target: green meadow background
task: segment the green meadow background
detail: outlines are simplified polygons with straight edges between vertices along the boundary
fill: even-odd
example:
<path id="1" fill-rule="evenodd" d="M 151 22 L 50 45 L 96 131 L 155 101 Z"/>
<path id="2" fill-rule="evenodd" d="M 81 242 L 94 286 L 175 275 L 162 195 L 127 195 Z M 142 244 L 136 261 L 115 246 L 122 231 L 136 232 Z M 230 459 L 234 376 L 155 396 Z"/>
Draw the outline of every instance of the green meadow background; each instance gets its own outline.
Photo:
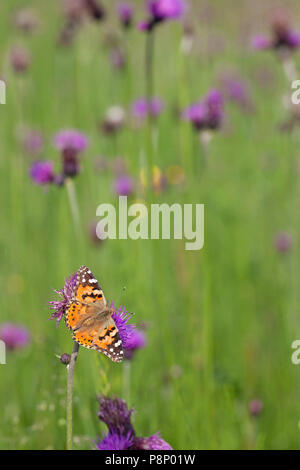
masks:
<path id="1" fill-rule="evenodd" d="M 62 322 L 60 329 L 50 320 L 48 301 L 56 297 L 52 289 L 63 287 L 64 280 L 84 263 L 94 272 L 108 299 L 134 313 L 133 322 L 147 325 L 147 347 L 137 352 L 129 367 L 113 363 L 99 353 L 80 348 L 74 383 L 74 449 L 89 449 L 106 428 L 97 418 L 98 406 L 96 394 L 125 397 L 135 409 L 134 424 L 138 436 L 148 436 L 159 430 L 174 449 L 300 449 L 300 367 L 291 363 L 291 343 L 300 337 L 299 304 L 299 274 L 300 128 L 286 134 L 279 131 L 279 125 L 287 115 L 282 100 L 284 94 L 291 94 L 291 87 L 275 54 L 271 52 L 253 52 L 249 46 L 252 34 L 268 32 L 268 12 L 278 2 L 254 0 L 189 1 L 195 40 L 193 51 L 186 56 L 181 52 L 182 26 L 179 22 L 169 22 L 157 28 L 155 40 L 154 75 L 154 94 L 164 99 L 167 108 L 157 122 L 158 142 L 153 148 L 147 124 L 135 131 L 128 126 L 114 139 L 99 132 L 99 123 L 111 105 L 120 105 L 127 109 L 133 100 L 146 94 L 144 65 L 145 35 L 133 27 L 125 36 L 115 19 L 115 1 L 102 1 L 110 13 L 105 23 L 85 22 L 71 47 L 57 46 L 57 38 L 64 23 L 59 2 L 4 0 L 0 6 L 0 74 L 7 82 L 7 103 L 0 106 L 0 184 L 1 188 L 0 273 L 1 278 L 0 321 L 23 323 L 31 331 L 31 344 L 26 349 L 7 354 L 7 365 L 0 365 L 0 448 L 5 449 L 64 449 L 66 444 L 65 406 L 66 370 L 56 356 L 72 350 L 71 335 Z M 153 161 L 162 171 L 171 165 L 180 165 L 185 175 L 184 185 L 170 186 L 161 193 L 137 194 L 131 201 L 205 203 L 205 247 L 199 251 L 185 251 L 184 240 L 109 240 L 94 246 L 89 237 L 89 225 L 96 217 L 96 207 L 103 202 L 118 203 L 112 188 L 112 173 L 95 169 L 95 158 L 104 155 L 110 160 L 117 156 L 125 158 L 131 175 L 137 180 L 150 152 L 154 154 Z M 82 229 L 75 231 L 65 186 L 45 188 L 34 185 L 28 174 L 33 158 L 25 154 L 18 135 L 26 127 L 40 130 L 47 139 L 43 159 L 53 159 L 59 171 L 61 158 L 52 143 L 53 135 L 63 128 L 78 128 L 88 135 L 91 144 L 82 157 L 82 170 L 75 180 Z M 232 68 L 248 82 L 255 109 L 253 113 L 245 113 L 236 105 L 227 101 L 224 129 L 213 137 L 206 160 L 197 136 L 189 124 L 179 121 L 175 112 L 200 98 L 213 86 L 218 86 L 218 76 L 226 68 Z M 117 29 L 126 46 L 128 67 L 121 71 L 112 69 L 104 39 L 106 34 Z M 24 35 L 11 26 L 14 12 L 25 5 L 34 8 L 40 16 L 41 26 L 35 35 Z M 31 51 L 32 64 L 25 74 L 16 75 L 10 65 L 9 54 L 13 45 L 24 45 Z M 274 249 L 274 236 L 281 231 L 288 231 L 294 239 L 290 253 L 280 254 Z M 289 9 L 300 28 L 300 4 L 295 0 L 278 3 Z M 248 402 L 257 398 L 263 402 L 263 412 L 256 418 L 249 415 Z M 145 15 L 143 2 L 138 1 L 136 17 L 142 20 Z M 300 74 L 300 54 L 295 53 L 295 62 Z M 124 386 L 130 371 L 130 390 Z M 267 83 L 258 78 L 264 74 L 269 77 Z"/>

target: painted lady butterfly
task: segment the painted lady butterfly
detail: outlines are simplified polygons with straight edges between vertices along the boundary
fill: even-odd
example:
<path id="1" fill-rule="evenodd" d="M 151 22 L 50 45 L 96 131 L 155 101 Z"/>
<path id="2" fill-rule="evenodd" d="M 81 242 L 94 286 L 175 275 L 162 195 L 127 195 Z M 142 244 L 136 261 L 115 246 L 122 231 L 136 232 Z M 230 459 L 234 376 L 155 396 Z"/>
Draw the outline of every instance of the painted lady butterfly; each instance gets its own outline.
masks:
<path id="1" fill-rule="evenodd" d="M 77 282 L 73 293 L 73 297 L 66 310 L 65 321 L 68 328 L 73 331 L 73 339 L 81 345 L 87 348 L 94 349 L 101 352 L 110 358 L 113 362 L 122 362 L 124 354 L 120 335 L 112 316 L 114 310 L 108 306 L 101 288 L 91 272 L 86 266 L 82 266 L 77 273 Z"/>

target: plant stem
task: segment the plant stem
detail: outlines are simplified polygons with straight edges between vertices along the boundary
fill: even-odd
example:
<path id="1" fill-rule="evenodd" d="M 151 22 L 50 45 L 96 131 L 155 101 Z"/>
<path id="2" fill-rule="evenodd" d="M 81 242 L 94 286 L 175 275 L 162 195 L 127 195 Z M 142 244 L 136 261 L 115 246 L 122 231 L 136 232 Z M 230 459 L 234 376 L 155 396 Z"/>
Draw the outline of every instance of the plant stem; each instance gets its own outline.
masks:
<path id="1" fill-rule="evenodd" d="M 123 364 L 123 396 L 127 404 L 130 400 L 130 365 L 131 367 L 130 362 L 129 360 L 125 360 Z"/>
<path id="2" fill-rule="evenodd" d="M 74 182 L 72 178 L 68 177 L 69 178 L 66 178 L 65 182 L 67 189 L 70 206 L 71 211 L 75 227 L 77 233 L 79 233 L 80 227 L 80 222 L 78 205 L 75 187 Z"/>
<path id="3" fill-rule="evenodd" d="M 67 442 L 67 450 L 72 450 L 72 411 L 73 391 L 74 371 L 77 358 L 79 349 L 79 344 L 74 341 L 73 349 L 69 365 L 67 367 L 67 392 L 66 415 L 66 420 Z"/>

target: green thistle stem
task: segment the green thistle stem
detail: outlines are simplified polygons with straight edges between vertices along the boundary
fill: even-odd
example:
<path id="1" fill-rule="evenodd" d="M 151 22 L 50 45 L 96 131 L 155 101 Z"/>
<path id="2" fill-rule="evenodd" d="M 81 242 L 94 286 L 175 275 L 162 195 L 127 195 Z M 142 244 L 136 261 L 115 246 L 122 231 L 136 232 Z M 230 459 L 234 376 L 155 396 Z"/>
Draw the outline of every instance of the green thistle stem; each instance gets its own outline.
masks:
<path id="1" fill-rule="evenodd" d="M 69 365 L 67 367 L 68 374 L 67 377 L 67 391 L 66 414 L 66 424 L 67 450 L 72 450 L 72 440 L 73 442 L 72 435 L 72 411 L 73 393 L 74 371 L 79 349 L 79 344 L 74 341 L 73 349 Z"/>
<path id="2" fill-rule="evenodd" d="M 66 177 L 65 183 L 67 190 L 69 201 L 71 211 L 74 223 L 77 233 L 79 233 L 80 228 L 80 224 L 79 211 L 76 193 L 74 182 L 72 178 L 68 177 L 67 179 Z"/>
<path id="3" fill-rule="evenodd" d="M 131 367 L 130 362 L 129 360 L 125 360 L 123 364 L 123 396 L 127 404 L 130 400 L 130 377 Z"/>

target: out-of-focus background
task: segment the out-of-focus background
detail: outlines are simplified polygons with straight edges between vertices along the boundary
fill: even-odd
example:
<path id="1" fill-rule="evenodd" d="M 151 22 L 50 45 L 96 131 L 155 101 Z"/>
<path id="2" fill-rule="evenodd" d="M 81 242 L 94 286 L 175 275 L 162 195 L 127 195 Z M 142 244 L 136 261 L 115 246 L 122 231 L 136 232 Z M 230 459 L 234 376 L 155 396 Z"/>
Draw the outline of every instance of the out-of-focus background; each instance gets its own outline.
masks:
<path id="1" fill-rule="evenodd" d="M 87 15 L 72 24 L 72 2 L 5 0 L 0 5 L 0 78 L 6 82 L 6 104 L 0 104 L 1 264 L 0 326 L 10 324 L 26 327 L 31 339 L 15 340 L 7 351 L 6 365 L 0 365 L 0 448 L 5 449 L 65 449 L 65 412 L 66 370 L 57 357 L 72 350 L 71 334 L 62 322 L 59 329 L 50 317 L 49 301 L 56 297 L 53 289 L 63 288 L 64 279 L 84 264 L 94 272 L 108 299 L 134 313 L 133 320 L 146 335 L 147 343 L 125 364 L 114 364 L 101 354 L 81 348 L 75 372 L 74 395 L 74 448 L 89 449 L 106 428 L 98 421 L 96 394 L 119 395 L 135 408 L 134 425 L 139 435 L 148 436 L 159 430 L 174 449 L 265 449 L 300 448 L 300 367 L 291 363 L 292 342 L 300 337 L 299 304 L 299 270 L 300 134 L 298 112 L 290 103 L 292 77 L 300 79 L 300 52 L 253 48 L 253 36 L 271 37 L 273 14 L 287 16 L 291 28 L 300 30 L 300 6 L 298 1 L 190 0 L 182 18 L 157 24 L 154 41 L 152 93 L 163 102 L 163 110 L 151 121 L 135 115 L 133 102 L 145 96 L 149 74 L 145 70 L 145 50 L 148 34 L 136 26 L 148 16 L 144 1 L 131 1 L 135 8 L 131 27 L 123 28 L 117 14 L 118 2 L 101 0 L 107 16 L 99 21 Z M 99 240 L 95 238 L 96 207 L 103 202 L 117 204 L 118 184 L 124 183 L 131 201 L 205 203 L 205 247 L 200 251 L 185 251 L 184 240 Z M 70 209 L 66 185 L 37 185 L 30 170 L 36 161 L 53 161 L 56 175 L 61 169 L 61 157 L 52 140 L 59 131 L 72 128 L 85 133 L 90 144 L 80 157 L 81 170 L 73 180 L 78 203 L 80 226 L 76 228 Z M 220 90 L 224 100 L 222 126 L 208 134 L 198 132 L 182 118 L 182 110 L 201 99 L 211 88 Z M 153 184 L 143 188 L 149 151 L 154 170 Z M 120 117 L 122 128 L 116 130 L 108 117 Z"/>

